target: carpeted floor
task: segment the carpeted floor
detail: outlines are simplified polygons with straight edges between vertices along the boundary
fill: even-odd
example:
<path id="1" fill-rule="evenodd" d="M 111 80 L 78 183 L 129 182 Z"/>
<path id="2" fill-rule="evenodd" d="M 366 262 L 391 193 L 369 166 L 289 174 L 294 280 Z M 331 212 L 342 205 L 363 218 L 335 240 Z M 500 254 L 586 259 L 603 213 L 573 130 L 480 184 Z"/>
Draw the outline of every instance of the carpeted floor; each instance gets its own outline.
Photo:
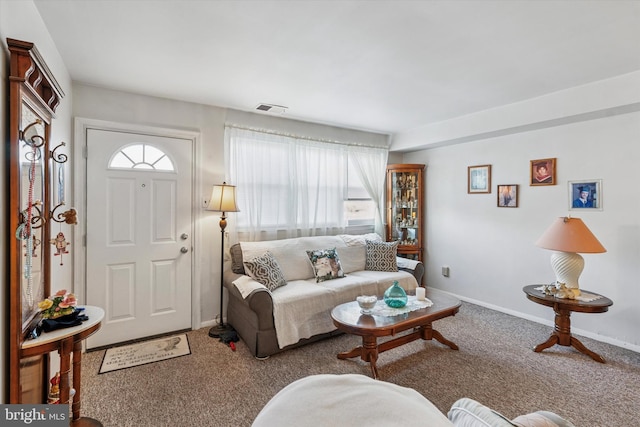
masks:
<path id="1" fill-rule="evenodd" d="M 457 316 L 436 322 L 434 327 L 460 346 L 460 351 L 454 351 L 434 341 L 417 341 L 381 354 L 377 363 L 381 380 L 416 389 L 445 413 L 459 397 L 471 397 L 511 418 L 540 409 L 554 411 L 580 427 L 632 427 L 640 425 L 638 418 L 640 403 L 640 354 L 628 350 L 580 337 L 586 347 L 604 356 L 608 363 L 601 364 L 570 348 L 556 346 L 536 354 L 531 349 L 548 338 L 552 328 L 464 302 Z M 258 360 L 251 356 L 242 342 L 237 342 L 237 352 L 207 335 L 208 329 L 188 332 L 192 355 L 98 375 L 104 350 L 84 354 L 82 368 L 82 415 L 101 420 L 105 427 L 138 426 L 249 426 L 260 410 L 274 394 L 291 382 L 304 376 L 323 373 L 355 373 L 370 375 L 369 365 L 359 359 L 337 360 L 336 354 L 359 345 L 360 337 L 343 335 L 275 355 L 266 360 Z"/>

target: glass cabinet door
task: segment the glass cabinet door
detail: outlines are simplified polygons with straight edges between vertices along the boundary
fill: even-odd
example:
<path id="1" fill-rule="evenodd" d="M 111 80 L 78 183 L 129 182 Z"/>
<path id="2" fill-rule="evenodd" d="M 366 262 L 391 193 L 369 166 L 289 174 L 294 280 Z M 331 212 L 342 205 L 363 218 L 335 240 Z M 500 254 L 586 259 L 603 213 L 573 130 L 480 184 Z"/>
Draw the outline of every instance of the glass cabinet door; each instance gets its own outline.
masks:
<path id="1" fill-rule="evenodd" d="M 398 254 L 409 258 L 422 260 L 422 238 L 423 206 L 422 195 L 424 191 L 423 186 L 423 177 L 424 165 L 408 164 L 394 164 L 387 167 L 387 212 L 387 241 L 399 241 Z"/>

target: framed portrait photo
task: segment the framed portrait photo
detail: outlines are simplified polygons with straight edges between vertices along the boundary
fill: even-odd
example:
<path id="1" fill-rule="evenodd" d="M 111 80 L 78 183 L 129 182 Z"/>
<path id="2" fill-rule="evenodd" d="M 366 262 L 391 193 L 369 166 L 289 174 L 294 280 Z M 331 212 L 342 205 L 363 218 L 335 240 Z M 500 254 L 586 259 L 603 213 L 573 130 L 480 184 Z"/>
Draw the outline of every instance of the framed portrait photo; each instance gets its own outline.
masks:
<path id="1" fill-rule="evenodd" d="M 487 193 L 491 193 L 491 165 L 480 165 L 476 166 L 468 166 L 468 194 Z"/>
<path id="2" fill-rule="evenodd" d="M 518 185 L 512 184 L 505 185 L 497 185 L 497 207 L 518 207 Z"/>
<path id="3" fill-rule="evenodd" d="M 602 210 L 602 179 L 595 179 L 593 180 L 571 181 L 568 182 L 569 188 L 569 210 L 583 210 L 587 209 L 592 210 Z"/>
<path id="4" fill-rule="evenodd" d="M 546 159 L 530 160 L 530 185 L 533 186 L 556 185 L 556 158 L 548 158 Z"/>

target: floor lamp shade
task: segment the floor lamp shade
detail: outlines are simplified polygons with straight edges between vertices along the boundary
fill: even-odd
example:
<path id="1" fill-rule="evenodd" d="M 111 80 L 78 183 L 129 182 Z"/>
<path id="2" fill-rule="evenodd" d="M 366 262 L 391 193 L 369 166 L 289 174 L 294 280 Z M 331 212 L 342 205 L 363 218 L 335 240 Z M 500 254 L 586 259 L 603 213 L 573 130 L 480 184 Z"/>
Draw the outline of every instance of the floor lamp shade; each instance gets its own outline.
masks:
<path id="1" fill-rule="evenodd" d="M 235 212 L 239 211 L 236 202 L 236 187 L 225 183 L 221 185 L 214 185 L 212 191 L 210 201 L 206 210 L 220 212 Z"/>
<path id="2" fill-rule="evenodd" d="M 578 280 L 584 266 L 584 258 L 578 253 L 601 253 L 607 251 L 580 218 L 561 217 L 556 219 L 536 242 L 536 246 L 555 251 L 551 257 L 551 263 L 556 276 L 556 284 L 562 284 L 571 289 L 575 296 L 580 295 Z"/>
<path id="3" fill-rule="evenodd" d="M 224 261 L 224 252 L 225 246 L 224 244 L 225 230 L 227 223 L 225 214 L 228 212 L 239 212 L 236 201 L 236 187 L 223 182 L 223 185 L 214 185 L 212 191 L 210 200 L 206 210 L 222 213 L 219 224 L 221 231 L 220 285 L 220 301 L 219 324 L 210 329 L 209 334 L 212 337 L 219 337 L 225 332 L 231 329 L 223 322 L 223 283 Z"/>

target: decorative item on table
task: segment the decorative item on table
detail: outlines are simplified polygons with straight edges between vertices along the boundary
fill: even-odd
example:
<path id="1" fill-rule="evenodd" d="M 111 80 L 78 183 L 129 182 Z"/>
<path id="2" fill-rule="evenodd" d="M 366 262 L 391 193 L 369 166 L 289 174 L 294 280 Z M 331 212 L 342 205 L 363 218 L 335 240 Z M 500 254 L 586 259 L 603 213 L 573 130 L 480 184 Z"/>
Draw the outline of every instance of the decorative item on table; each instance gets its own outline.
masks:
<path id="1" fill-rule="evenodd" d="M 67 290 L 63 289 L 52 296 L 38 303 L 38 306 L 44 319 L 54 319 L 71 314 L 73 313 L 77 304 L 77 300 L 74 294 L 72 293 L 67 294 Z"/>
<path id="2" fill-rule="evenodd" d="M 84 308 L 77 308 L 77 299 L 73 293 L 67 293 L 64 289 L 59 291 L 54 295 L 38 303 L 38 307 L 43 319 L 39 327 L 45 332 L 49 332 L 53 330 L 80 325 L 84 321 L 88 320 L 88 317 L 82 313 Z"/>
<path id="3" fill-rule="evenodd" d="M 365 296 L 357 296 L 356 300 L 361 309 L 361 314 L 371 314 L 373 309 L 377 302 L 377 296 L 373 295 L 374 296 L 369 296 L 363 295 Z"/>
<path id="4" fill-rule="evenodd" d="M 536 242 L 536 246 L 554 251 L 551 257 L 551 263 L 556 276 L 555 286 L 557 290 L 554 294 L 556 297 L 573 299 L 580 295 L 578 279 L 584 268 L 584 259 L 577 253 L 601 253 L 607 251 L 580 218 L 558 217 Z"/>
<path id="5" fill-rule="evenodd" d="M 559 282 L 557 281 L 547 285 L 543 285 L 542 288 L 543 292 L 547 295 L 552 295 L 558 298 L 575 299 L 577 295 L 573 291 L 572 289 L 567 287 L 565 283 Z"/>
<path id="6" fill-rule="evenodd" d="M 407 295 L 404 289 L 400 287 L 398 281 L 394 281 L 392 286 L 388 288 L 385 292 L 383 297 L 384 301 L 389 307 L 396 308 L 400 308 L 404 307 L 407 303 L 408 299 Z"/>

